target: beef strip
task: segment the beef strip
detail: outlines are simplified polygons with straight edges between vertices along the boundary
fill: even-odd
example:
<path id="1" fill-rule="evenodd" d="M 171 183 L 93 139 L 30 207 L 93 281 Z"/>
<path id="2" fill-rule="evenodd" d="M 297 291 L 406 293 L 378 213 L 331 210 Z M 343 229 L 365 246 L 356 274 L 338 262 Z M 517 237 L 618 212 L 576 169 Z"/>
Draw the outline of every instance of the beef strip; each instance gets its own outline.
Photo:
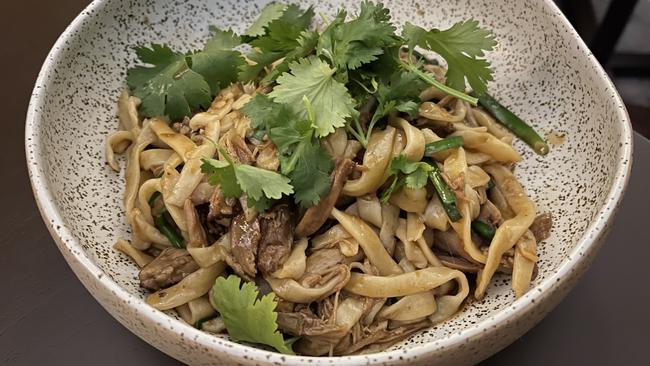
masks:
<path id="1" fill-rule="evenodd" d="M 317 231 L 325 222 L 328 218 L 341 193 L 343 187 L 347 181 L 349 176 L 356 164 L 349 159 L 341 159 L 338 163 L 331 175 L 331 186 L 330 191 L 327 196 L 321 198 L 320 202 L 316 205 L 311 207 L 306 211 L 296 228 L 296 235 L 299 237 L 305 237 L 310 235 Z"/>
<path id="2" fill-rule="evenodd" d="M 259 218 L 257 217 L 247 220 L 245 214 L 242 212 L 233 217 L 230 227 L 231 241 L 231 250 L 234 258 L 241 268 L 232 268 L 241 276 L 251 281 L 257 273 L 256 262 L 256 255 L 258 251 L 258 247 L 261 237 Z"/>
<path id="3" fill-rule="evenodd" d="M 199 269 L 198 265 L 191 256 L 186 249 L 166 248 L 151 262 L 141 269 L 139 276 L 141 286 L 154 291 L 174 285 L 193 272 Z"/>
<path id="4" fill-rule="evenodd" d="M 272 273 L 279 269 L 286 260 L 290 254 L 293 241 L 294 231 L 294 223 L 292 211 L 288 205 L 284 204 L 280 204 L 275 206 L 272 210 L 260 216 L 261 240 L 259 245 L 257 262 L 259 270 L 263 273 Z"/>
<path id="5" fill-rule="evenodd" d="M 535 238 L 538 243 L 548 238 L 550 234 L 552 227 L 552 217 L 551 213 L 544 213 L 537 216 L 530 227 L 530 230 L 533 234 Z"/>

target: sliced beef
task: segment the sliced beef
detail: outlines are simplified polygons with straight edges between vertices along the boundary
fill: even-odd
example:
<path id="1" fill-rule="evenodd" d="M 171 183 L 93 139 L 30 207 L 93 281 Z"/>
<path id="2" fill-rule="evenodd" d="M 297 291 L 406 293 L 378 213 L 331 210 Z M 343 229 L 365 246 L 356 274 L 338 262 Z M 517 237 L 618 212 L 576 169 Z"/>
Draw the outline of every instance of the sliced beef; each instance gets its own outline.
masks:
<path id="1" fill-rule="evenodd" d="M 258 252 L 258 267 L 262 273 L 272 273 L 279 269 L 282 264 L 286 261 L 291 251 L 294 233 L 294 221 L 292 212 L 289 206 L 285 204 L 276 205 L 271 211 L 260 216 L 261 239 Z"/>
<path id="2" fill-rule="evenodd" d="M 242 212 L 233 217 L 230 227 L 231 243 L 231 251 L 235 261 L 239 264 L 240 268 L 233 268 L 239 275 L 249 280 L 254 279 L 257 273 L 256 262 L 256 256 L 261 236 L 259 218 L 255 217 L 247 220 L 246 215 Z"/>
<path id="3" fill-rule="evenodd" d="M 166 248 L 151 262 L 141 269 L 139 276 L 141 286 L 154 291 L 174 285 L 193 272 L 199 269 L 198 265 L 191 256 L 186 249 Z"/>
<path id="4" fill-rule="evenodd" d="M 535 238 L 538 243 L 548 238 L 550 234 L 552 227 L 552 217 L 551 213 L 544 213 L 537 216 L 530 227 L 530 230 L 533 234 Z"/>

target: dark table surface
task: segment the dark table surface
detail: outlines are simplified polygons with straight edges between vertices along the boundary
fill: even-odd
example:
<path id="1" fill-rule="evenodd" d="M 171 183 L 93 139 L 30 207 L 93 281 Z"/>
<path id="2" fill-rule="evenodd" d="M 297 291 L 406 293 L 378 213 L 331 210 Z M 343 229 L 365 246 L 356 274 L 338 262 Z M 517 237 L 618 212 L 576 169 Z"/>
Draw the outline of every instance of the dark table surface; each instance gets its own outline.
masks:
<path id="1" fill-rule="evenodd" d="M 0 225 L 0 365 L 175 365 L 179 363 L 150 346 L 125 329 L 97 304 L 67 266 L 42 222 L 33 199 L 27 176 L 23 149 L 24 119 L 31 90 L 41 64 L 52 44 L 65 27 L 86 4 L 86 0 L 67 0 L 53 1 L 31 0 L 14 1 L 2 0 L 0 4 L 0 44 L 3 48 L 0 68 L 3 72 L 0 99 L 4 119 L 0 158 L 3 174 L 0 202 L 4 208 Z M 599 365 L 603 364 L 650 365 L 650 314 L 649 274 L 650 244 L 647 232 L 650 178 L 650 141 L 636 134 L 633 172 L 628 192 L 611 234 L 593 265 L 578 285 L 556 309 L 536 327 L 512 345 L 486 361 L 484 365 L 507 364 L 543 365 L 556 364 Z"/>

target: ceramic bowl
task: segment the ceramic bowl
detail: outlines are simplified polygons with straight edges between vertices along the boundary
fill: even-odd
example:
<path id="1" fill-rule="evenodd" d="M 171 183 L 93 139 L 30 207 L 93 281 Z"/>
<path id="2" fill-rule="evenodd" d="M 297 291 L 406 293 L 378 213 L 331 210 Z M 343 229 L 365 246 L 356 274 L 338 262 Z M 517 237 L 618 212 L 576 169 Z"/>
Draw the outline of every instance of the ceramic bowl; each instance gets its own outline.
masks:
<path id="1" fill-rule="evenodd" d="M 515 301 L 508 278 L 496 276 L 484 300 L 474 302 L 451 320 L 417 334 L 386 351 L 374 354 L 335 358 L 314 358 L 282 355 L 242 345 L 195 329 L 169 314 L 155 310 L 143 303 L 143 292 L 138 286 L 136 265 L 110 247 L 118 237 L 130 237 L 122 207 L 123 175 L 114 173 L 104 162 L 104 138 L 117 128 L 116 101 L 125 81 L 125 69 L 134 62 L 133 46 L 152 42 L 169 44 L 181 50 L 196 48 L 208 37 L 210 24 L 242 32 L 267 1 L 185 0 L 109 0 L 92 2 L 70 25 L 56 43 L 44 63 L 33 92 L 26 123 L 26 155 L 33 188 L 42 216 L 64 257 L 83 284 L 104 308 L 127 328 L 162 351 L 186 363 L 200 365 L 236 363 L 242 365 L 267 364 L 361 365 L 369 363 L 423 365 L 435 360 L 437 365 L 474 363 L 485 358 L 511 343 L 544 317 L 575 284 L 594 257 L 609 228 L 622 197 L 630 173 L 632 145 L 631 130 L 625 107 L 608 77 L 552 1 L 528 0 L 514 2 L 505 0 L 387 1 L 397 25 L 410 21 L 422 26 L 443 28 L 471 16 L 495 32 L 500 46 L 488 56 L 497 72 L 490 91 L 553 142 L 550 155 L 539 157 L 518 141 L 515 146 L 526 157 L 515 171 L 540 212 L 552 212 L 555 218 L 552 236 L 539 247 L 539 274 L 526 295 Z M 355 11 L 357 1 L 299 1 L 303 5 L 312 4 L 322 13 L 330 15 L 341 5 Z"/>

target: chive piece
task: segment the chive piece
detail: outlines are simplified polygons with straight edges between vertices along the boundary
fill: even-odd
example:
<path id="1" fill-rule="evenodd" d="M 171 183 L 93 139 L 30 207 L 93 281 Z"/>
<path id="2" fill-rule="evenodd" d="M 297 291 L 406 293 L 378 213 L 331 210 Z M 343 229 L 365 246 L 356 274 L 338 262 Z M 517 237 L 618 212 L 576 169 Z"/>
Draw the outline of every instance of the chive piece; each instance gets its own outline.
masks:
<path id="1" fill-rule="evenodd" d="M 169 239 L 173 247 L 178 248 L 185 248 L 184 240 L 169 223 L 169 222 L 165 219 L 164 212 L 155 217 L 155 225 L 162 234 Z"/>
<path id="2" fill-rule="evenodd" d="M 408 64 L 402 61 L 401 66 L 405 69 L 414 73 L 423 80 L 431 85 L 436 87 L 447 94 L 457 98 L 468 102 L 476 107 L 478 99 L 455 89 L 451 88 L 436 80 L 430 76 L 420 70 L 416 65 Z"/>
<path id="3" fill-rule="evenodd" d="M 537 153 L 541 155 L 546 155 L 549 151 L 549 147 L 547 144 L 534 129 L 508 109 L 502 105 L 486 92 L 478 95 L 479 104 L 486 109 L 502 124 L 514 134 L 528 145 Z"/>
<path id="4" fill-rule="evenodd" d="M 160 197 L 161 193 L 159 191 L 155 191 L 150 197 L 148 201 L 148 203 L 150 206 L 153 205 L 153 204 L 158 197 Z"/>
<path id="5" fill-rule="evenodd" d="M 496 229 L 490 224 L 483 221 L 479 219 L 477 219 L 471 222 L 471 229 L 477 234 L 484 239 L 491 241 L 495 235 Z"/>
<path id="6" fill-rule="evenodd" d="M 460 220 L 462 216 L 457 207 L 455 195 L 451 189 L 444 180 L 438 167 L 435 162 L 430 162 L 432 169 L 429 175 L 429 177 L 444 208 L 449 218 L 452 222 L 456 222 Z"/>
<path id="7" fill-rule="evenodd" d="M 425 153 L 424 151 L 425 156 L 429 156 L 436 153 L 450 149 L 459 147 L 464 145 L 464 141 L 462 136 L 452 136 L 441 140 L 429 143 L 425 145 Z"/>

